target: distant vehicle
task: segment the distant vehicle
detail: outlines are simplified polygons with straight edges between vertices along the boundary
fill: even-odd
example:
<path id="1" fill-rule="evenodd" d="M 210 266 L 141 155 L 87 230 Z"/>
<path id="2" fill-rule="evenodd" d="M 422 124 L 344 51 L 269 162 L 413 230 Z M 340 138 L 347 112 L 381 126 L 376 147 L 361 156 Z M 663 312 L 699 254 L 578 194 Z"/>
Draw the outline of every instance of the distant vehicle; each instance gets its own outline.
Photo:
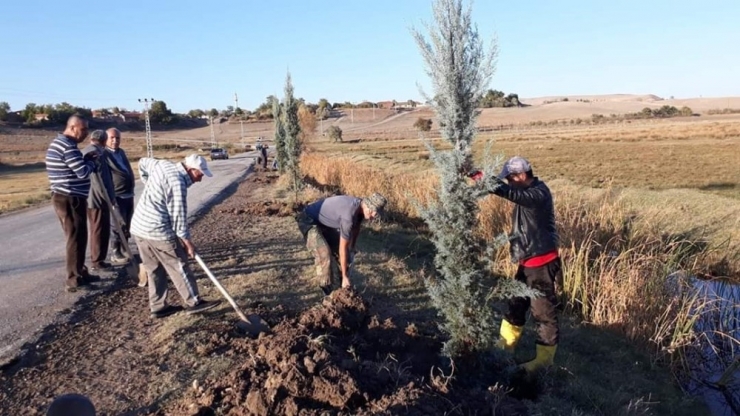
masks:
<path id="1" fill-rule="evenodd" d="M 211 160 L 222 159 L 229 159 L 228 153 L 226 149 L 220 148 L 214 148 L 210 150 L 210 156 Z"/>

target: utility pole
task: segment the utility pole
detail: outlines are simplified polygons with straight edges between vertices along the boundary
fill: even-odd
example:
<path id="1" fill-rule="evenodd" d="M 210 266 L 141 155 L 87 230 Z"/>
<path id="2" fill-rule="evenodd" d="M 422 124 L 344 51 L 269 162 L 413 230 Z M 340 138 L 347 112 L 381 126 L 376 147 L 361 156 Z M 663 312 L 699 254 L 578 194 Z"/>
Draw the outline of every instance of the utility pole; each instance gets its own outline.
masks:
<path id="1" fill-rule="evenodd" d="M 154 102 L 154 98 L 148 99 L 138 99 L 138 101 L 144 103 L 145 111 L 145 125 L 146 137 L 147 153 L 147 157 L 152 158 L 153 156 L 153 149 L 152 142 L 150 121 L 149 112 L 149 102 Z"/>
<path id="2" fill-rule="evenodd" d="M 239 115 L 238 115 L 240 123 L 240 128 L 241 134 L 240 139 L 243 144 L 244 138 L 243 123 L 243 119 L 241 114 Z M 236 94 L 236 91 L 234 95 L 235 99 L 235 113 L 236 115 L 236 110 L 239 109 L 237 92 Z"/>
<path id="3" fill-rule="evenodd" d="M 211 139 L 211 147 L 212 149 L 218 147 L 216 146 L 215 133 L 213 123 L 213 116 L 210 116 L 209 119 Z"/>

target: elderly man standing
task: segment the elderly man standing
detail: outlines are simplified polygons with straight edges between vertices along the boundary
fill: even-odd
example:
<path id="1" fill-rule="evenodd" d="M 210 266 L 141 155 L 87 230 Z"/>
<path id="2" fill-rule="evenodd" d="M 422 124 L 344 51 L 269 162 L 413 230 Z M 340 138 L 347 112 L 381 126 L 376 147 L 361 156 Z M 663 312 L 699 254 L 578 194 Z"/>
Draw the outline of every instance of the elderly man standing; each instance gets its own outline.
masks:
<path id="1" fill-rule="evenodd" d="M 84 156 L 96 152 L 99 163 L 97 170 L 91 177 L 91 183 L 88 200 L 87 216 L 89 223 L 89 230 L 91 265 L 90 269 L 94 272 L 111 271 L 111 265 L 106 261 L 111 230 L 111 212 L 107 201 L 115 202 L 115 194 L 110 170 L 108 165 L 106 148 L 107 134 L 102 130 L 95 130 L 90 135 L 90 144 L 82 152 Z"/>
<path id="2" fill-rule="evenodd" d="M 139 162 L 139 172 L 145 187 L 133 215 L 130 232 L 134 236 L 142 260 L 142 264 L 148 276 L 150 310 L 152 317 L 159 318 L 167 316 L 180 310 L 166 303 L 168 283 L 168 275 L 183 300 L 187 313 L 198 313 L 213 308 L 219 301 L 205 301 L 200 299 L 197 283 L 187 263 L 187 257 L 193 258 L 196 250 L 191 240 L 187 219 L 187 188 L 202 180 L 203 176 L 213 177 L 203 156 L 192 154 L 179 163 L 151 158 L 142 158 Z"/>
<path id="3" fill-rule="evenodd" d="M 307 248 L 311 251 L 315 259 L 315 265 L 320 287 L 327 296 L 331 292 L 333 283 L 332 272 L 338 262 L 341 278 L 341 286 L 346 289 L 352 286 L 349 276 L 349 269 L 356 253 L 356 243 L 363 220 L 372 220 L 380 213 L 382 213 L 387 202 L 386 198 L 377 192 L 366 198 L 362 198 L 346 195 L 333 196 L 317 201 L 306 207 L 304 211 L 298 215 L 297 220 L 299 228 L 305 239 Z"/>
<path id="4" fill-rule="evenodd" d="M 126 238 L 130 238 L 130 234 L 129 230 L 134 208 L 134 199 L 135 179 L 132 167 L 124 150 L 120 148 L 121 136 L 121 132 L 115 128 L 111 128 L 106 131 L 108 139 L 106 143 L 107 161 L 112 178 L 115 195 L 115 199 L 119 212 L 125 223 L 121 225 Z M 116 232 L 111 234 L 112 245 L 111 262 L 117 264 L 128 262 L 122 251 L 122 242 Z M 115 224 L 111 222 L 111 228 L 115 230 Z M 112 218 L 112 222 L 117 219 Z"/>
<path id="5" fill-rule="evenodd" d="M 87 242 L 87 200 L 90 188 L 90 177 L 96 169 L 96 154 L 90 154 L 84 158 L 77 145 L 84 141 L 88 134 L 88 125 L 87 120 L 80 116 L 73 116 L 68 119 L 65 130 L 52 141 L 47 151 L 45 160 L 52 196 L 52 204 L 59 219 L 66 238 L 66 289 L 72 293 L 82 286 L 87 286 L 91 282 L 99 279 L 99 277 L 90 275 L 84 265 Z"/>

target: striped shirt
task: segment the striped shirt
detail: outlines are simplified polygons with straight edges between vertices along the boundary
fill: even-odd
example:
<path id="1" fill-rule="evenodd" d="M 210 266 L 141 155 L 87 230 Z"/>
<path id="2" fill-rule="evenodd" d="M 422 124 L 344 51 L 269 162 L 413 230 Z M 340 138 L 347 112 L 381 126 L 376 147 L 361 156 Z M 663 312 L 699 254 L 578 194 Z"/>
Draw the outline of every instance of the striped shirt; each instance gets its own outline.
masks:
<path id="1" fill-rule="evenodd" d="M 76 143 L 62 134 L 59 134 L 51 143 L 47 151 L 45 160 L 47 173 L 50 184 L 51 192 L 64 195 L 88 198 L 90 186 L 90 175 L 94 172 L 95 168 L 94 162 L 84 160 L 83 156 Z"/>
<path id="2" fill-rule="evenodd" d="M 187 220 L 187 188 L 194 183 L 182 164 L 169 161 L 145 157 L 139 160 L 139 171 L 141 179 L 145 186 L 133 214 L 130 230 L 131 234 L 144 239 L 162 241 L 173 240 L 177 237 L 185 239 L 190 238 Z"/>

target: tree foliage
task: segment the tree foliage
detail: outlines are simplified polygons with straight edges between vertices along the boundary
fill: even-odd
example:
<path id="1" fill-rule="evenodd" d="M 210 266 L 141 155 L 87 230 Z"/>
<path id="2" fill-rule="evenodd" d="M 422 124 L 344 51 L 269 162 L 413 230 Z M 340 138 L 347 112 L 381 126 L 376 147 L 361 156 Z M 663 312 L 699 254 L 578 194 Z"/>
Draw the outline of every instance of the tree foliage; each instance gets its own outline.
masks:
<path id="1" fill-rule="evenodd" d="M 478 240 L 473 231 L 476 227 L 478 210 L 477 199 L 497 187 L 498 183 L 492 175 L 501 159 L 493 158 L 488 148 L 483 178 L 473 186 L 467 185 L 467 174 L 472 168 L 471 146 L 475 135 L 476 107 L 494 72 L 498 50 L 496 40 L 486 50 L 471 19 L 471 7 L 463 8 L 462 0 L 435 0 L 433 6 L 435 26 L 428 25 L 430 43 L 419 31 L 412 30 L 433 85 L 433 100 L 421 91 L 434 108 L 440 124 L 442 137 L 453 145 L 451 151 L 437 151 L 430 142 L 426 142 L 440 179 L 435 199 L 427 206 L 416 204 L 421 216 L 427 224 L 436 250 L 434 262 L 438 278 L 427 280 L 427 287 L 431 300 L 443 318 L 441 328 L 449 337 L 443 348 L 443 354 L 452 357 L 471 355 L 489 350 L 496 338 L 496 327 L 488 300 L 492 290 L 500 297 L 526 294 L 526 287 L 516 286 L 515 290 L 510 287 L 511 279 L 494 279 L 487 271 L 493 248 L 504 241 L 486 242 Z"/>
<path id="2" fill-rule="evenodd" d="M 11 108 L 9 104 L 6 102 L 0 102 L 0 121 L 6 121 Z"/>
<path id="3" fill-rule="evenodd" d="M 511 93 L 507 96 L 504 92 L 496 90 L 490 89 L 480 98 L 479 106 L 484 108 L 505 107 L 517 107 L 521 106 L 518 95 L 519 94 Z"/>
<path id="4" fill-rule="evenodd" d="M 160 100 L 155 100 L 151 105 L 149 111 L 149 115 L 151 123 L 168 124 L 173 124 L 177 122 L 177 116 L 172 113 L 165 102 Z"/>
<path id="5" fill-rule="evenodd" d="M 419 117 L 414 124 L 413 127 L 422 132 L 429 132 L 431 129 L 432 125 L 432 121 L 433 120 L 420 117 Z"/>
<path id="6" fill-rule="evenodd" d="M 285 134 L 284 142 L 285 160 L 285 171 L 290 177 L 290 182 L 292 190 L 296 192 L 302 188 L 303 183 L 300 168 L 300 159 L 302 147 L 300 138 L 301 128 L 299 124 L 298 111 L 298 102 L 294 96 L 294 90 L 290 73 L 288 73 L 286 77 L 284 93 L 285 93 L 283 104 L 282 115 Z"/>
<path id="7" fill-rule="evenodd" d="M 341 142 L 343 141 L 342 136 L 342 131 L 340 127 L 333 125 L 328 128 L 326 132 L 331 141 L 337 142 L 337 141 Z"/>
<path id="8" fill-rule="evenodd" d="M 285 172 L 285 166 L 287 157 L 285 149 L 285 140 L 286 134 L 283 116 L 282 117 L 283 109 L 279 101 L 276 97 L 272 96 L 272 113 L 275 129 L 274 141 L 278 166 L 279 171 L 281 174 Z"/>

